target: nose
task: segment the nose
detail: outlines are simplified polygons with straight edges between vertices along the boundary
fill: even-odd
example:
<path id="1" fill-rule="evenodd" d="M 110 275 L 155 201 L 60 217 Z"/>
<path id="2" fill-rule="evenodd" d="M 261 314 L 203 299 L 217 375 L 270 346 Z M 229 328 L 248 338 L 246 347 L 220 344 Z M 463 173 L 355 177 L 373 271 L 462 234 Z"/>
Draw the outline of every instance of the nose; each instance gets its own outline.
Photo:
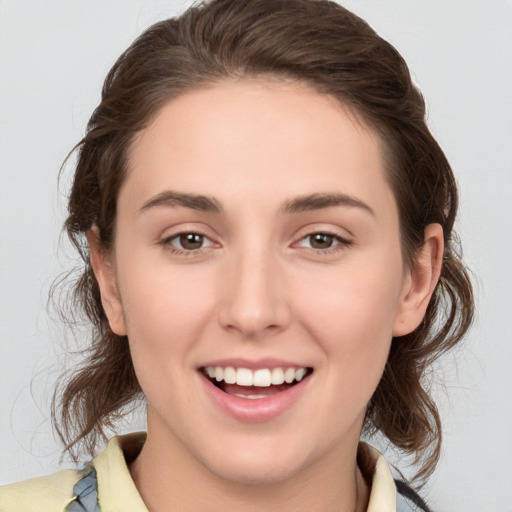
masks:
<path id="1" fill-rule="evenodd" d="M 254 339 L 284 330 L 289 324 L 291 317 L 286 283 L 283 270 L 276 257 L 272 256 L 271 251 L 264 248 L 254 251 L 254 246 L 248 251 L 243 251 L 231 261 L 226 275 L 221 276 L 222 284 L 222 299 L 219 311 L 219 321 L 223 328 L 237 333 L 248 339 Z"/>

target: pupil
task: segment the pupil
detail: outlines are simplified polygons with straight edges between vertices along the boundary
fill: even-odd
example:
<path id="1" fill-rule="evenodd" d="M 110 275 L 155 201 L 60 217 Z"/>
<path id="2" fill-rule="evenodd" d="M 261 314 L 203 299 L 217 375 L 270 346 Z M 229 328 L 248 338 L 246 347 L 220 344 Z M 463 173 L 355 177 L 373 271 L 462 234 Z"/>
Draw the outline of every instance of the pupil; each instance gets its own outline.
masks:
<path id="1" fill-rule="evenodd" d="M 203 236 L 198 234 L 192 233 L 182 234 L 180 237 L 180 242 L 181 246 L 185 249 L 191 250 L 200 248 L 203 243 Z"/>
<path id="2" fill-rule="evenodd" d="M 332 244 L 333 240 L 333 236 L 332 235 L 324 234 L 316 234 L 311 236 L 311 246 L 314 248 L 320 249 L 325 248 L 329 248 Z"/>

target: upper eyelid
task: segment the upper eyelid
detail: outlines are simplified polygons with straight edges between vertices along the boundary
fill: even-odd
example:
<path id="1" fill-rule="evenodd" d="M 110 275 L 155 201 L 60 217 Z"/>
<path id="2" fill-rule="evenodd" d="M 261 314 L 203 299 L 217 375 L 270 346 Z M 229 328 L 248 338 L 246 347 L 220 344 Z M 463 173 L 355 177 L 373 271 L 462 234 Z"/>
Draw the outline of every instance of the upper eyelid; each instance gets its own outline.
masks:
<path id="1" fill-rule="evenodd" d="M 354 237 L 351 232 L 344 228 L 321 227 L 305 226 L 296 231 L 291 242 L 291 246 L 306 238 L 318 234 L 324 234 L 332 236 L 343 243 L 352 243 Z M 216 233 L 212 234 L 210 229 L 191 227 L 181 227 L 174 231 L 175 225 L 171 229 L 169 235 L 164 232 L 169 230 L 169 228 L 165 229 L 163 234 L 158 237 L 158 242 L 162 242 L 169 241 L 183 234 L 196 234 L 206 238 L 215 244 L 223 244 L 219 241 L 220 237 Z"/>
<path id="2" fill-rule="evenodd" d="M 170 239 L 174 238 L 180 235 L 187 234 L 197 234 L 203 236 L 212 240 L 217 237 L 213 234 L 212 235 L 212 230 L 207 228 L 202 225 L 200 227 L 190 226 L 184 226 L 183 228 L 183 223 L 181 223 L 172 226 L 168 226 L 164 229 L 160 230 L 160 234 L 157 235 L 159 240 Z"/>
<path id="3" fill-rule="evenodd" d="M 193 234 L 202 236 L 206 238 L 211 239 L 211 237 L 203 232 L 199 230 L 194 230 L 190 229 L 192 230 L 182 230 L 172 233 L 168 235 L 164 235 L 160 238 L 168 240 L 176 238 L 182 235 Z"/>
<path id="4" fill-rule="evenodd" d="M 349 239 L 338 234 L 327 231 L 315 231 L 317 232 L 312 232 L 301 237 L 296 240 L 292 245 L 293 246 L 298 244 L 309 237 L 320 234 L 331 236 L 335 239 L 338 243 L 330 247 L 324 249 L 310 248 L 316 251 L 327 251 L 334 248 L 338 245 L 345 246 L 351 245 L 353 242 Z"/>
<path id="5" fill-rule="evenodd" d="M 212 238 L 212 237 L 200 231 L 196 230 L 183 230 L 172 234 L 171 234 L 167 236 L 163 236 L 161 241 L 164 242 L 170 242 L 170 241 L 180 237 L 180 236 L 185 235 L 192 234 L 201 236 L 205 239 L 209 240 L 213 244 L 217 243 Z"/>
<path id="6" fill-rule="evenodd" d="M 344 228 L 322 227 L 321 225 L 317 227 L 311 226 L 307 226 L 296 231 L 296 235 L 294 237 L 295 241 L 298 241 L 310 236 L 317 234 L 325 234 L 329 235 L 346 242 L 351 241 L 355 236 L 348 230 Z"/>
<path id="7" fill-rule="evenodd" d="M 213 248 L 218 244 L 208 236 L 196 231 L 188 231 L 180 231 L 160 239 L 157 243 L 165 250 L 179 257 L 198 257 L 205 254 L 205 253 Z M 187 249 L 171 242 L 185 234 L 196 234 L 201 236 L 210 242 L 207 245 L 192 249 Z"/>
<path id="8" fill-rule="evenodd" d="M 337 233 L 325 230 L 321 231 L 316 231 L 305 234 L 307 235 L 301 236 L 298 240 L 298 241 L 303 240 L 309 237 L 317 235 L 325 235 L 330 236 L 340 241 L 347 241 L 346 238 L 341 235 Z"/>

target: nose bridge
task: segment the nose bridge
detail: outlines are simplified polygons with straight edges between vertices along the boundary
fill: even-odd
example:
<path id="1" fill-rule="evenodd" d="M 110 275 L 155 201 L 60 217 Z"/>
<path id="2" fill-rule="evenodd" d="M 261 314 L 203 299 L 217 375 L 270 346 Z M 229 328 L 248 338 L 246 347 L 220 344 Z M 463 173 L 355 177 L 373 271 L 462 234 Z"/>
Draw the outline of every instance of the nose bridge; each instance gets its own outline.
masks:
<path id="1" fill-rule="evenodd" d="M 268 244 L 252 239 L 240 245 L 232 254 L 229 263 L 229 269 L 225 278 L 224 299 L 221 307 L 220 320 L 224 327 L 237 330 L 247 337 L 254 337 L 265 331 L 272 330 L 279 330 L 285 327 L 289 319 L 289 313 L 283 283 L 283 275 L 280 271 L 279 259 L 272 247 Z"/>

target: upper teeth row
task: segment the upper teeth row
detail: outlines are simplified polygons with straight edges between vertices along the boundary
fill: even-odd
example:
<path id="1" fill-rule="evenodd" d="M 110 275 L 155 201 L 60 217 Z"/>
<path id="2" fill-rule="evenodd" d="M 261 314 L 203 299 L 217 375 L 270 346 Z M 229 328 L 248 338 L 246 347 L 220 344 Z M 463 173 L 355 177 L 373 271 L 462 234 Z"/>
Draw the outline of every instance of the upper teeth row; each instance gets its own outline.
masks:
<path id="1" fill-rule="evenodd" d="M 307 373 L 307 368 L 280 368 L 251 370 L 246 368 L 220 367 L 206 367 L 205 371 L 210 378 L 215 378 L 218 382 L 223 381 L 228 384 L 236 384 L 242 386 L 250 386 L 267 387 L 271 385 L 279 385 L 285 383 L 291 384 L 295 379 L 299 383 Z"/>

